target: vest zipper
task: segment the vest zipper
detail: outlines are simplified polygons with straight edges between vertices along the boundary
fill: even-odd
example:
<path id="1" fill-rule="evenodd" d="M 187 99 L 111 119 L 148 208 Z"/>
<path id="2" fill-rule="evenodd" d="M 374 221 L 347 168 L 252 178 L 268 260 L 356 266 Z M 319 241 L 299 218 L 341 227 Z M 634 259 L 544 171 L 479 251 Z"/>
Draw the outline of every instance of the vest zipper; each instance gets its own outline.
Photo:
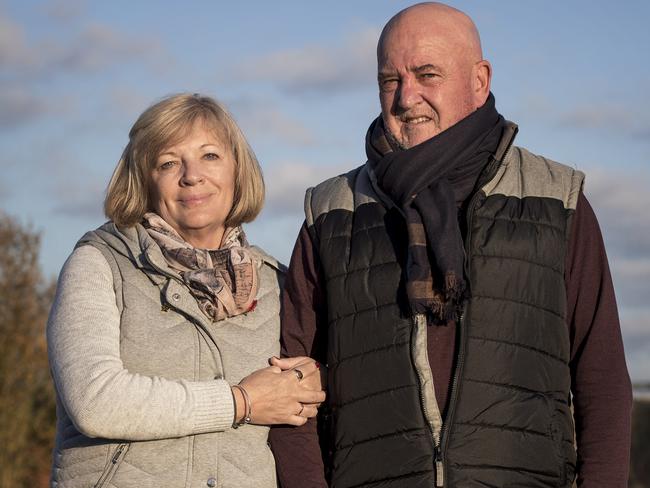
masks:
<path id="1" fill-rule="evenodd" d="M 441 450 L 440 443 L 435 448 L 435 454 L 436 476 L 436 487 L 444 487 L 444 467 Z"/>
<path id="2" fill-rule="evenodd" d="M 225 365 L 224 366 L 220 347 L 207 326 L 200 320 L 192 316 L 192 322 L 194 322 L 196 326 L 201 328 L 210 339 L 215 347 L 219 354 L 219 358 L 214 357 L 214 352 L 212 354 L 216 363 L 218 363 L 221 369 L 224 379 L 226 375 Z M 187 286 L 180 278 L 156 265 L 150 257 L 147 251 L 144 255 L 147 262 L 154 270 L 185 287 Z M 161 303 L 161 311 L 166 312 L 170 309 L 170 306 L 165 303 Z"/>
<path id="3" fill-rule="evenodd" d="M 441 442 L 439 455 L 441 467 L 443 472 L 440 476 L 441 484 L 438 484 L 438 476 L 436 476 L 436 487 L 444 487 L 444 455 L 446 452 L 449 439 L 449 425 L 452 425 L 458 396 L 458 384 L 463 370 L 464 364 L 466 344 L 466 331 L 465 316 L 467 307 L 467 303 L 465 303 L 459 315 L 457 326 L 459 331 L 459 345 L 457 363 L 453 377 L 450 395 L 449 406 L 446 417 L 441 430 Z M 465 238 L 464 248 L 465 252 L 465 270 L 468 283 L 471 275 L 471 262 L 468 250 L 471 244 L 472 224 L 472 217 L 481 192 L 477 191 L 471 198 L 467 209 L 466 218 L 467 232 Z M 489 181 L 494 177 L 503 161 L 492 160 L 494 164 L 486 176 L 486 180 Z M 511 140 L 505 152 L 507 153 L 510 149 L 513 140 Z M 436 458 L 436 466 L 438 466 L 438 461 Z"/>
<path id="4" fill-rule="evenodd" d="M 445 466 L 443 460 L 443 456 L 447 449 L 449 425 L 453 424 L 453 419 L 457 397 L 459 379 L 463 368 L 465 351 L 464 315 L 465 309 L 459 315 L 458 323 L 459 331 L 459 348 L 457 364 L 455 370 L 451 388 L 449 409 L 441 430 L 441 440 L 439 449 L 437 453 L 436 462 L 437 471 L 436 476 L 436 487 L 444 487 L 444 482 L 445 478 L 444 474 Z"/>
<path id="5" fill-rule="evenodd" d="M 427 401 L 423 387 L 427 381 L 422 371 L 423 368 L 430 368 L 427 357 L 426 364 L 422 364 L 424 360 L 416 358 L 415 365 L 415 369 L 420 385 L 420 401 L 427 425 L 431 433 L 434 446 L 434 456 L 436 476 L 435 487 L 444 487 L 443 461 L 442 457 L 441 444 L 442 417 L 435 396 L 435 387 L 434 392 L 433 399 L 435 411 L 431 412 L 427 407 Z M 425 314 L 416 314 L 414 317 L 416 337 L 423 331 L 426 333 L 427 321 Z M 433 387 L 433 377 L 430 381 Z M 427 344 L 424 344 L 425 349 Z"/>
<path id="6" fill-rule="evenodd" d="M 105 469 L 103 474 L 94 486 L 94 488 L 99 488 L 103 487 L 108 480 L 112 478 L 123 457 L 126 453 L 126 451 L 129 445 L 128 443 L 119 444 L 110 461 L 110 462 Z"/>

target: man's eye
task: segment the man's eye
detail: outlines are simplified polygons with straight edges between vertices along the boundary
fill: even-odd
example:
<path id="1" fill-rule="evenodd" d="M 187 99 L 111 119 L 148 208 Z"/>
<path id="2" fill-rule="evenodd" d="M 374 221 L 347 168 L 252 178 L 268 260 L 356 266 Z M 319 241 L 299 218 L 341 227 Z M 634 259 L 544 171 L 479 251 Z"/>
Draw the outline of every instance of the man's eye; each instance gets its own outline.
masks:
<path id="1" fill-rule="evenodd" d="M 419 76 L 420 79 L 425 80 L 430 80 L 434 79 L 438 77 L 438 74 L 436 73 L 421 73 Z"/>
<path id="2" fill-rule="evenodd" d="M 398 79 L 396 78 L 388 78 L 380 80 L 379 84 L 381 89 L 384 90 L 388 91 L 392 90 L 396 88 L 398 84 Z"/>

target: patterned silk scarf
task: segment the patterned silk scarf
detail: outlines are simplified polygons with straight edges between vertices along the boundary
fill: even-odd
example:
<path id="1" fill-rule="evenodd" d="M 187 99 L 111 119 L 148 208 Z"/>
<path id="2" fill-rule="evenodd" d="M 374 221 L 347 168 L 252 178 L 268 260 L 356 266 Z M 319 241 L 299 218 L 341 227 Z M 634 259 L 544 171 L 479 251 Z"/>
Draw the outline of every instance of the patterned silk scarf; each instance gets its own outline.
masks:
<path id="1" fill-rule="evenodd" d="M 258 288 L 258 278 L 256 262 L 249 248 L 243 229 L 239 227 L 226 229 L 220 248 L 215 250 L 196 249 L 188 243 L 165 221 L 156 213 L 145 213 L 143 224 L 149 234 L 159 246 L 169 266 L 178 272 L 205 314 L 214 321 L 217 321 L 251 311 L 255 308 Z"/>
<path id="2" fill-rule="evenodd" d="M 464 272 L 464 248 L 458 220 L 458 209 L 471 193 L 480 173 L 496 150 L 505 125 L 504 119 L 495 109 L 494 98 L 491 93 L 485 104 L 453 126 L 428 140 L 409 149 L 400 148 L 393 137 L 385 128 L 381 116 L 371 124 L 366 137 L 366 152 L 378 185 L 405 214 L 409 243 L 406 270 L 406 288 L 412 313 L 423 313 L 429 315 L 435 323 L 446 323 L 450 320 L 457 320 L 463 303 L 466 287 Z"/>

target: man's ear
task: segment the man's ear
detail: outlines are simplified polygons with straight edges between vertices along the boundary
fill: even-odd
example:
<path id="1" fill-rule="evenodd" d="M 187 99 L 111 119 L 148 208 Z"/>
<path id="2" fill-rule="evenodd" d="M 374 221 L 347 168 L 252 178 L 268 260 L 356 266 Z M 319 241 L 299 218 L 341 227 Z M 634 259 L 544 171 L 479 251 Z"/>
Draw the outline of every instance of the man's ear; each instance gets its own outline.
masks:
<path id="1" fill-rule="evenodd" d="M 473 85 L 472 87 L 475 105 L 475 109 L 483 106 L 489 95 L 490 89 L 492 70 L 490 63 L 486 60 L 482 60 L 473 65 L 472 79 Z"/>

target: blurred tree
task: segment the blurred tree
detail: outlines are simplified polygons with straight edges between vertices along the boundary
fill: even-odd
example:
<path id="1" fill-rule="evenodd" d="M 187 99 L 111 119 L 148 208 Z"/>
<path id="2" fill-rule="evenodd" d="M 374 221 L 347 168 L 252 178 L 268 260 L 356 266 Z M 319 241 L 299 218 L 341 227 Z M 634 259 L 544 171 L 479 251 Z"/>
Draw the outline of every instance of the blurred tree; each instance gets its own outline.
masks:
<path id="1" fill-rule="evenodd" d="M 40 238 L 36 232 L 20 225 L 10 217 L 0 211 L 0 487 L 47 486 L 51 463 L 50 459 L 55 427 L 55 405 L 54 394 L 50 379 L 45 338 L 45 325 L 55 286 L 43 279 L 38 262 Z"/>

